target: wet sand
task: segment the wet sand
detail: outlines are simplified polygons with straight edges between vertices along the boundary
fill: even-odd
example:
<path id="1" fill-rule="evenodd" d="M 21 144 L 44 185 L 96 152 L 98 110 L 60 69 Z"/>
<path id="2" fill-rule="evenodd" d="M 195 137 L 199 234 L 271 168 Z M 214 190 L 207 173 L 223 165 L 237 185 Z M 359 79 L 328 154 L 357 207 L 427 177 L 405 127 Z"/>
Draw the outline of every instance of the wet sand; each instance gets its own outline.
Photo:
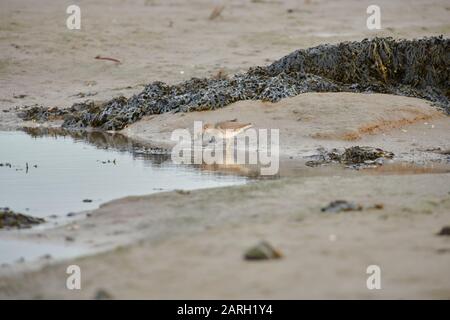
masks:
<path id="1" fill-rule="evenodd" d="M 4 298 L 93 298 L 97 290 L 103 288 L 117 298 L 424 298 L 449 298 L 448 268 L 450 261 L 448 238 L 436 235 L 444 224 L 448 224 L 450 204 L 448 181 L 450 174 L 419 174 L 421 175 L 338 177 L 300 178 L 261 182 L 245 186 L 194 191 L 187 195 L 164 193 L 141 197 L 132 197 L 112 202 L 93 212 L 92 218 L 77 221 L 77 229 L 58 228 L 45 232 L 47 241 L 59 241 L 69 235 L 81 243 L 94 240 L 98 244 L 118 241 L 135 243 L 103 254 L 56 263 L 49 263 L 39 271 L 25 273 L 16 266 L 3 269 L 4 276 L 0 278 L 0 294 Z M 276 261 L 249 262 L 242 259 L 244 251 L 262 239 L 269 241 L 283 253 L 284 257 Z M 344 199 L 362 204 L 366 209 L 382 202 L 383 210 L 367 209 L 359 212 L 323 213 L 319 208 L 336 199 Z M 69 264 L 78 264 L 82 270 L 82 290 L 69 291 L 65 287 L 65 270 Z M 372 264 L 380 265 L 382 272 L 382 290 L 369 291 L 366 287 L 366 267 Z"/>
<path id="2" fill-rule="evenodd" d="M 327 148 L 369 145 L 395 152 L 395 162 L 413 163 L 423 169 L 407 170 L 400 169 L 369 174 L 332 167 L 326 175 L 288 177 L 273 181 L 260 181 L 244 186 L 193 191 L 187 194 L 172 192 L 114 200 L 91 212 L 89 218 L 82 214 L 62 227 L 13 233 L 0 232 L 0 239 L 29 240 L 37 242 L 64 243 L 67 235 L 75 239 L 73 245 L 85 245 L 104 253 L 63 261 L 43 261 L 0 268 L 0 298 L 93 298 L 97 290 L 102 288 L 119 298 L 450 298 L 450 245 L 448 237 L 435 235 L 442 227 L 450 223 L 450 173 L 425 169 L 448 164 L 448 156 L 432 150 L 450 150 L 448 117 L 424 100 L 379 94 L 309 93 L 272 104 L 255 101 L 242 101 L 216 111 L 147 117 L 121 131 L 125 135 L 148 145 L 170 146 L 169 133 L 176 128 L 192 128 L 193 120 L 216 121 L 238 118 L 241 122 L 252 122 L 256 128 L 280 128 L 281 158 L 300 163 L 319 147 Z M 208 17 L 213 7 L 209 2 L 197 1 L 187 3 L 148 2 L 148 6 L 132 1 L 82 5 L 85 32 L 74 35 L 64 28 L 65 9 L 48 0 L 34 11 L 26 8 L 26 1 L 2 1 L 2 27 L 0 76 L 0 110 L 6 110 L 17 105 L 34 104 L 64 107 L 85 99 L 72 96 L 78 93 L 97 92 L 91 98 L 103 100 L 122 94 L 129 96 L 141 90 L 141 85 L 158 79 L 173 83 L 195 76 L 210 76 L 223 69 L 231 74 L 255 65 L 264 65 L 296 49 L 346 40 L 359 40 L 376 34 L 365 29 L 365 9 L 369 3 L 362 1 L 314 1 L 310 4 L 296 2 L 231 2 L 217 19 L 209 22 Z M 449 37 L 448 4 L 444 1 L 381 1 L 384 29 L 378 35 L 408 38 L 442 34 Z M 278 261 L 247 262 L 241 258 L 246 249 L 263 239 L 269 241 L 285 255 Z M 353 201 L 366 207 L 361 212 L 321 213 L 320 208 L 337 199 Z M 77 263 L 82 269 L 82 290 L 70 291 L 65 288 L 66 266 Z M 366 289 L 366 266 L 378 264 L 382 271 L 382 290 Z M 12 112 L 0 112 L 0 129 L 10 129 L 23 125 Z M 121 59 L 120 65 L 93 59 L 99 54 Z M 381 203 L 384 208 L 377 210 L 368 208 Z M 42 23 L 43 11 L 50 16 Z M 19 94 L 27 94 L 25 98 L 13 98 Z"/>

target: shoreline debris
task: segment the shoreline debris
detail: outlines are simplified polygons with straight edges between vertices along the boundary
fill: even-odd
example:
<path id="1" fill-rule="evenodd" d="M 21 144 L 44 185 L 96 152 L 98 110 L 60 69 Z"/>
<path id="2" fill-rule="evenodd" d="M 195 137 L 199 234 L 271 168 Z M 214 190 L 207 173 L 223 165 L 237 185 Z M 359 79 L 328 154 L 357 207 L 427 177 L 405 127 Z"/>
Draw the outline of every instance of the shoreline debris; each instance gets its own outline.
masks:
<path id="1" fill-rule="evenodd" d="M 330 212 L 335 213 L 351 211 L 360 211 L 364 208 L 361 205 L 351 202 L 344 200 L 336 200 L 331 202 L 326 206 L 322 208 L 321 209 L 322 212 Z"/>
<path id="2" fill-rule="evenodd" d="M 442 236 L 450 236 L 450 226 L 444 226 L 437 235 Z"/>
<path id="3" fill-rule="evenodd" d="M 324 148 L 318 149 L 319 154 L 313 156 L 314 160 L 310 160 L 305 163 L 306 166 L 315 167 L 326 164 L 339 163 L 343 164 L 352 169 L 360 169 L 369 167 L 382 165 L 385 159 L 391 159 L 394 157 L 394 153 L 377 148 L 366 146 L 353 146 L 345 149 L 343 153 L 334 148 L 330 151 L 326 151 Z"/>
<path id="4" fill-rule="evenodd" d="M 209 20 L 213 20 L 219 17 L 224 9 L 226 7 L 223 5 L 218 5 L 214 7 L 209 17 Z"/>
<path id="5" fill-rule="evenodd" d="M 400 40 L 379 37 L 359 41 L 320 45 L 312 48 L 297 50 L 267 66 L 250 68 L 247 72 L 226 78 L 194 78 L 178 84 L 171 85 L 158 81 L 148 84 L 143 91 L 129 98 L 117 97 L 105 102 L 97 103 L 90 101 L 76 103 L 67 109 L 36 107 L 22 110 L 18 115 L 25 120 L 47 121 L 57 118 L 64 121 L 62 127 L 76 129 L 91 127 L 103 130 L 120 130 L 147 115 L 175 112 L 214 110 L 241 100 L 259 100 L 276 102 L 283 98 L 295 96 L 307 92 L 350 92 L 385 93 L 426 99 L 450 114 L 449 88 L 450 84 L 448 73 L 450 62 L 448 55 L 450 48 L 450 39 L 440 36 L 409 40 Z"/>
<path id="6" fill-rule="evenodd" d="M 19 229 L 30 228 L 34 225 L 40 224 L 45 222 L 45 220 L 41 218 L 34 217 L 27 215 L 15 212 L 6 207 L 4 208 L 0 208 L 0 229 L 6 229 L 17 228 Z"/>
<path id="7" fill-rule="evenodd" d="M 103 57 L 99 55 L 98 54 L 95 58 L 95 59 L 100 60 L 105 60 L 115 62 L 119 64 L 121 63 L 121 61 L 117 59 L 108 57 Z"/>

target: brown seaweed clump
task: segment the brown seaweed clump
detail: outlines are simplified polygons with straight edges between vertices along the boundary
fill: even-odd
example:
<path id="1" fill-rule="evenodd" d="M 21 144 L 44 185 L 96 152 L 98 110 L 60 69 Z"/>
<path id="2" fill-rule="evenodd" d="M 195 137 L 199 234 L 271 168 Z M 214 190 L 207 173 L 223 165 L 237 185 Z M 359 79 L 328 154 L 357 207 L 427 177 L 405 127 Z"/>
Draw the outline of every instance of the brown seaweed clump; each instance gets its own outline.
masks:
<path id="1" fill-rule="evenodd" d="M 14 212 L 8 208 L 0 208 L 0 229 L 7 228 L 5 229 L 13 228 L 17 228 L 21 229 L 25 228 L 29 228 L 35 225 L 46 222 L 43 218 L 38 218 Z"/>
<path id="2" fill-rule="evenodd" d="M 366 146 L 354 146 L 347 148 L 342 152 L 340 152 L 336 149 L 329 151 L 323 149 L 319 149 L 319 154 L 314 156 L 315 159 L 306 162 L 306 166 L 314 167 L 326 164 L 337 163 L 345 164 L 350 168 L 357 169 L 366 167 L 370 167 L 373 165 L 382 165 L 385 159 L 391 159 L 394 157 L 394 153 L 377 148 Z"/>
<path id="3" fill-rule="evenodd" d="M 119 130 L 147 115 L 169 112 L 185 112 L 217 109 L 240 100 L 262 100 L 274 102 L 306 92 L 353 92 L 386 93 L 426 99 L 450 113 L 449 95 L 450 41 L 441 36 L 412 40 L 395 40 L 391 38 L 381 38 L 367 39 L 357 42 L 345 42 L 334 45 L 327 44 L 307 49 L 297 50 L 268 66 L 251 68 L 247 73 L 234 75 L 233 77 L 215 77 L 208 79 L 193 78 L 180 84 L 172 85 L 157 81 L 146 86 L 142 92 L 129 98 L 121 97 L 99 104 L 88 102 L 75 104 L 63 115 L 65 128 L 81 128 L 92 127 L 104 130 Z M 45 120 L 47 109 L 39 108 L 28 112 L 24 110 L 20 115 L 25 119 Z"/>

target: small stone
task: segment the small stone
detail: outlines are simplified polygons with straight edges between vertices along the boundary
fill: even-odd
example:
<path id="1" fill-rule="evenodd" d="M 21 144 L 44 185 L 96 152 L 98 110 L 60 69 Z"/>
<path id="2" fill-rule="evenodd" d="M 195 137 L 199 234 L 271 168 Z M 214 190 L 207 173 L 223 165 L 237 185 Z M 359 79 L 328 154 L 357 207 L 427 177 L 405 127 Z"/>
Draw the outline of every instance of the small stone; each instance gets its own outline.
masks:
<path id="1" fill-rule="evenodd" d="M 358 211 L 362 210 L 362 206 L 358 204 L 352 203 L 354 202 L 349 202 L 345 200 L 338 200 L 330 202 L 330 204 L 325 207 L 321 208 L 322 213 L 323 212 L 331 212 L 336 213 L 344 211 Z"/>
<path id="2" fill-rule="evenodd" d="M 378 204 L 375 204 L 373 208 L 379 210 L 383 209 L 384 208 L 384 204 L 380 203 L 376 203 Z"/>
<path id="3" fill-rule="evenodd" d="M 82 202 L 86 203 L 90 203 L 94 201 L 91 199 L 83 199 Z"/>
<path id="4" fill-rule="evenodd" d="M 450 226 L 444 226 L 438 234 L 440 236 L 450 236 Z"/>
<path id="5" fill-rule="evenodd" d="M 94 299 L 97 300 L 112 300 L 113 298 L 111 294 L 105 290 L 103 289 L 99 289 L 95 294 Z"/>
<path id="6" fill-rule="evenodd" d="M 282 257 L 282 254 L 277 250 L 271 246 L 268 242 L 264 241 L 263 241 L 256 245 L 257 246 L 252 247 L 245 252 L 244 258 L 247 260 L 259 260 L 278 259 Z"/>

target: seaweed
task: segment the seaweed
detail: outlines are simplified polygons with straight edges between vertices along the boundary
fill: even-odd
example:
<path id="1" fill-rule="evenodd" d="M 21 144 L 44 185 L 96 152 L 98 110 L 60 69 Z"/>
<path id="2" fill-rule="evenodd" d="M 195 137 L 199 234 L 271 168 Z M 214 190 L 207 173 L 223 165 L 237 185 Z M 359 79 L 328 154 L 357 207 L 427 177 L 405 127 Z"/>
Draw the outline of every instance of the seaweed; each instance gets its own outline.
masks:
<path id="1" fill-rule="evenodd" d="M 313 156 L 314 159 L 306 162 L 305 165 L 311 167 L 315 167 L 328 164 L 339 163 L 346 165 L 350 168 L 357 169 L 368 167 L 372 165 L 382 165 L 384 161 L 383 159 L 391 159 L 394 157 L 394 153 L 377 148 L 366 146 L 353 146 L 345 149 L 342 153 L 336 149 L 332 149 L 330 152 L 322 148 L 318 149 L 318 154 Z"/>
<path id="2" fill-rule="evenodd" d="M 19 213 L 13 211 L 8 208 L 0 208 L 0 229 L 7 228 L 5 229 L 16 228 L 21 229 L 25 228 L 29 228 L 36 224 L 40 224 L 45 222 L 45 220 L 41 218 L 38 218 L 23 214 Z"/>
<path id="3" fill-rule="evenodd" d="M 395 40 L 391 37 L 367 39 L 357 42 L 345 42 L 334 45 L 326 44 L 311 48 L 295 51 L 268 66 L 250 68 L 248 72 L 227 78 L 219 77 L 204 79 L 193 78 L 180 84 L 172 85 L 157 81 L 146 86 L 143 91 L 129 98 L 119 97 L 101 104 L 89 102 L 75 104 L 66 112 L 56 113 L 64 119 L 63 128 L 81 128 L 92 127 L 104 130 L 119 130 L 147 115 L 169 112 L 186 112 L 218 109 L 240 100 L 259 100 L 276 102 L 283 98 L 295 96 L 307 92 L 353 92 L 386 93 L 426 99 L 450 114 L 449 93 L 450 41 L 441 37 L 428 37 L 416 40 Z M 36 109 L 22 111 L 21 116 L 25 119 L 44 120 L 49 114 L 48 109 L 42 108 L 40 112 Z"/>

